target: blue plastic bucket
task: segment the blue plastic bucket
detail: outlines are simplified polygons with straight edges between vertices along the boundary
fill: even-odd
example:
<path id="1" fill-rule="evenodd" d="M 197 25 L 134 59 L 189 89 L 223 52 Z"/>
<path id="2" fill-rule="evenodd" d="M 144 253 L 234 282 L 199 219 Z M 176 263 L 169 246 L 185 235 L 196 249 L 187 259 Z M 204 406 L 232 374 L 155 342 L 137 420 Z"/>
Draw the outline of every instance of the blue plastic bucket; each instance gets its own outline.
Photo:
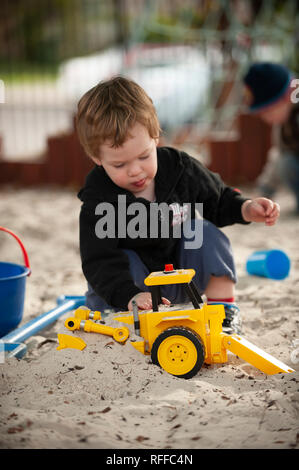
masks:
<path id="1" fill-rule="evenodd" d="M 286 253 L 281 250 L 264 250 L 255 252 L 247 259 L 246 268 L 248 273 L 252 275 L 260 276 L 270 278 L 276 280 L 280 280 L 284 279 L 289 275 L 290 267 L 290 260 Z"/>
<path id="2" fill-rule="evenodd" d="M 1 226 L 0 230 L 10 234 L 17 240 L 23 252 L 25 266 L 7 262 L 0 262 L 0 338 L 18 326 L 22 319 L 23 313 L 25 296 L 26 278 L 31 272 L 27 253 L 20 239 L 11 231 Z"/>

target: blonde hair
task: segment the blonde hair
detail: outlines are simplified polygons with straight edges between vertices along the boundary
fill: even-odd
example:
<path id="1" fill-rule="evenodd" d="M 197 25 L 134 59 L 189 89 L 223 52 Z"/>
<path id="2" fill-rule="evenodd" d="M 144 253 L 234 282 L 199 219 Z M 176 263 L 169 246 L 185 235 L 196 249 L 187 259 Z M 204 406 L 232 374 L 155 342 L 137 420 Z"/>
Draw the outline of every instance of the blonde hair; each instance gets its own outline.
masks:
<path id="1" fill-rule="evenodd" d="M 78 108 L 76 116 L 76 126 L 80 142 L 88 156 L 95 158 L 100 158 L 100 145 L 107 141 L 111 141 L 111 147 L 120 147 L 130 136 L 130 130 L 137 122 L 143 125 L 148 131 L 150 137 L 155 139 L 159 137 L 161 131 L 157 115 L 152 100 L 140 86 L 132 80 L 118 76 L 106 81 L 102 81 L 83 95 L 78 104 Z"/>

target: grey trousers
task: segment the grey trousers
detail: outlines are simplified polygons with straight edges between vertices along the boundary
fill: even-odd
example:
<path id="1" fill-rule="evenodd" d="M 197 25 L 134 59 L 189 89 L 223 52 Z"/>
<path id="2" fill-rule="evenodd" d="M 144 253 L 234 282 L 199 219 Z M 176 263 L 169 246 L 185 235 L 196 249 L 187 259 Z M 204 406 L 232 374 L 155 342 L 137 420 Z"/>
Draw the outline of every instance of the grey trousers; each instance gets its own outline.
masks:
<path id="1" fill-rule="evenodd" d="M 185 269 L 193 268 L 196 272 L 193 280 L 201 294 L 204 293 L 211 276 L 226 276 L 234 282 L 237 282 L 237 278 L 234 260 L 230 242 L 226 235 L 213 224 L 205 220 L 193 219 L 191 225 L 191 229 L 193 232 L 198 224 L 202 224 L 203 236 L 203 242 L 201 247 L 196 249 L 188 249 L 184 247 L 185 241 L 192 241 L 189 234 L 184 234 L 179 241 L 175 257 L 173 261 L 174 269 L 184 268 Z M 134 250 L 124 249 L 127 255 L 129 260 L 130 271 L 135 284 L 143 291 L 149 291 L 149 289 L 144 283 L 144 279 L 151 273 Z M 183 303 L 189 301 L 184 288 L 182 285 L 169 285 L 161 287 L 161 295 L 167 298 L 173 303 Z M 92 310 L 98 310 L 102 312 L 106 309 L 111 310 L 120 311 L 119 310 L 107 304 L 104 299 L 98 296 L 88 283 L 88 290 L 86 293 L 86 306 Z M 161 266 L 162 271 L 165 266 Z"/>

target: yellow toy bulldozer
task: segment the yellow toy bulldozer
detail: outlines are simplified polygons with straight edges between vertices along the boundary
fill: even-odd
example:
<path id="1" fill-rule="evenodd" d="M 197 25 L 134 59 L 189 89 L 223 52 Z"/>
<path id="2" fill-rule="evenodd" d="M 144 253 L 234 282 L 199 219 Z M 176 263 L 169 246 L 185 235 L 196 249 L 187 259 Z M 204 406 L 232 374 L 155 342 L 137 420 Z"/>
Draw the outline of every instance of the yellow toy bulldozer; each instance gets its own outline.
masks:
<path id="1" fill-rule="evenodd" d="M 133 314 L 129 313 L 118 315 L 113 319 L 126 324 L 134 324 L 136 334 L 144 339 L 137 341 L 131 341 L 132 346 L 145 355 L 151 355 L 153 363 L 161 367 L 170 374 L 182 378 L 189 379 L 198 373 L 204 363 L 210 364 L 227 362 L 227 351 L 230 351 L 267 374 L 286 373 L 295 371 L 288 366 L 240 336 L 235 334 L 228 335 L 222 331 L 222 324 L 225 317 L 224 305 L 208 305 L 204 303 L 192 279 L 196 272 L 192 269 L 183 269 L 173 270 L 172 265 L 167 265 L 168 269 L 164 271 L 151 273 L 144 282 L 149 288 L 152 295 L 152 310 L 139 311 L 135 302 L 133 309 Z M 161 299 L 160 286 L 168 284 L 180 284 L 184 284 L 192 305 L 187 304 L 182 307 L 161 305 Z"/>
<path id="2" fill-rule="evenodd" d="M 166 266 L 164 271 L 151 273 L 144 282 L 149 288 L 152 295 L 152 310 L 138 311 L 136 302 L 133 303 L 133 314 L 129 312 L 119 314 L 113 319 L 122 323 L 134 325 L 136 335 L 142 337 L 140 341 L 130 341 L 133 347 L 145 355 L 151 355 L 153 363 L 161 367 L 170 374 L 182 378 L 189 379 L 198 373 L 204 363 L 210 364 L 227 362 L 227 351 L 234 353 L 266 374 L 289 373 L 295 371 L 290 367 L 264 351 L 237 334 L 227 334 L 222 331 L 222 325 L 225 318 L 224 305 L 208 305 L 204 303 L 193 281 L 195 273 L 194 269 L 182 269 L 174 270 L 171 264 Z M 94 332 L 112 336 L 116 342 L 125 343 L 129 335 L 129 329 L 124 326 L 116 328 L 101 324 L 101 312 L 94 312 L 83 306 L 76 310 L 75 316 L 65 320 L 65 327 L 72 331 L 82 329 L 87 332 Z M 183 284 L 190 299 L 190 304 L 166 306 L 161 304 L 161 297 L 160 286 L 167 284 Z M 66 347 L 76 347 L 81 350 L 84 345 L 77 346 L 72 343 L 74 338 L 61 335 L 61 343 L 58 349 Z"/>

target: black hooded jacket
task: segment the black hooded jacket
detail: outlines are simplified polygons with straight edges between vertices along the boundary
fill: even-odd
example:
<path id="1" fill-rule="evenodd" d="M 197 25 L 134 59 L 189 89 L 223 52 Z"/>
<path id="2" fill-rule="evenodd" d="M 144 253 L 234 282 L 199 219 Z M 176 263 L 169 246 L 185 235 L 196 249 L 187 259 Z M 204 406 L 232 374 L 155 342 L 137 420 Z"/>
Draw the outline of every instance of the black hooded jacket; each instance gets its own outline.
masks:
<path id="1" fill-rule="evenodd" d="M 80 250 L 83 272 L 87 280 L 97 294 L 104 299 L 110 305 L 126 310 L 130 299 L 140 291 L 133 281 L 129 268 L 128 257 L 122 249 L 133 249 L 148 268 L 150 272 L 163 270 L 165 264 L 175 264 L 174 254 L 179 239 L 173 236 L 172 227 L 174 212 L 170 211 L 169 224 L 169 238 L 161 237 L 150 237 L 151 202 L 143 198 L 137 198 L 130 192 L 114 184 L 101 166 L 96 166 L 87 176 L 85 186 L 79 191 L 78 196 L 83 203 L 81 208 L 80 219 Z M 158 167 L 155 183 L 156 204 L 165 203 L 179 207 L 187 203 L 191 204 L 191 219 L 195 214 L 194 203 L 203 203 L 203 217 L 219 227 L 237 223 L 246 224 L 241 214 L 241 206 L 246 199 L 241 196 L 239 192 L 225 185 L 217 175 L 206 168 L 198 161 L 184 152 L 168 147 L 157 147 Z M 125 221 L 119 225 L 118 210 L 123 209 L 127 213 L 128 205 L 135 202 L 141 203 L 146 213 L 147 226 L 143 227 L 144 233 L 142 237 L 132 238 L 125 232 L 129 222 L 133 220 L 136 215 L 127 215 Z M 115 236 L 103 238 L 99 238 L 96 233 L 97 223 L 102 223 L 108 211 L 99 211 L 99 203 L 110 203 L 115 224 Z M 160 236 L 163 216 L 160 215 L 158 228 Z M 124 204 L 119 197 L 123 197 Z"/>

